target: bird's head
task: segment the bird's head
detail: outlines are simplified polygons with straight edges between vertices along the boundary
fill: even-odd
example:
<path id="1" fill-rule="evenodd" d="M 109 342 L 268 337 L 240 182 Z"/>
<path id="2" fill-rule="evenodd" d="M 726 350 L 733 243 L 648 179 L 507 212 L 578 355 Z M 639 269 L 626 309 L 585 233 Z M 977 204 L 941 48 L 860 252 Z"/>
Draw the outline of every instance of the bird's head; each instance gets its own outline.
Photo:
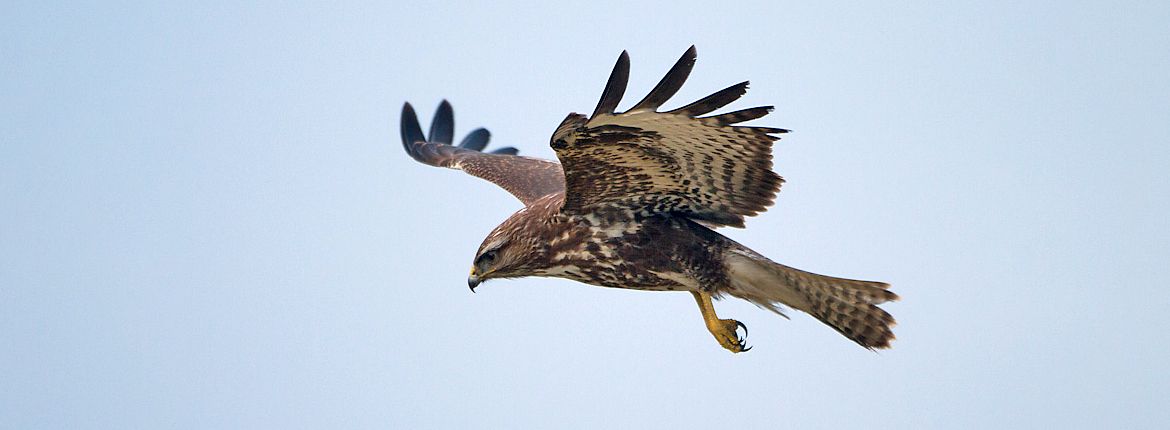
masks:
<path id="1" fill-rule="evenodd" d="M 539 237 L 539 229 L 532 228 L 524 219 L 514 216 L 497 227 L 484 239 L 475 256 L 468 279 L 468 284 L 472 291 L 485 280 L 497 278 L 512 278 L 532 275 L 536 265 L 540 260 L 548 243 Z"/>

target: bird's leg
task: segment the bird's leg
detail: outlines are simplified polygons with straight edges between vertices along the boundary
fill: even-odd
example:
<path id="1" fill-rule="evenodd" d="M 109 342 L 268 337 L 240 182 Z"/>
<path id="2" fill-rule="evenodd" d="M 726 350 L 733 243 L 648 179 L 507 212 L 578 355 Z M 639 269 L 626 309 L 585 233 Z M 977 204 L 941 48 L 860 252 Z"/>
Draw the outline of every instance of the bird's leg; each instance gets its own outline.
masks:
<path id="1" fill-rule="evenodd" d="M 714 310 L 710 293 L 706 292 L 692 292 L 702 314 L 706 326 L 711 333 L 719 343 L 723 347 L 734 353 L 744 352 L 750 350 L 750 347 L 745 347 L 744 341 L 747 334 L 747 328 L 741 323 L 733 319 L 719 319 Z M 739 337 L 737 329 L 742 327 L 745 332 L 744 337 Z"/>

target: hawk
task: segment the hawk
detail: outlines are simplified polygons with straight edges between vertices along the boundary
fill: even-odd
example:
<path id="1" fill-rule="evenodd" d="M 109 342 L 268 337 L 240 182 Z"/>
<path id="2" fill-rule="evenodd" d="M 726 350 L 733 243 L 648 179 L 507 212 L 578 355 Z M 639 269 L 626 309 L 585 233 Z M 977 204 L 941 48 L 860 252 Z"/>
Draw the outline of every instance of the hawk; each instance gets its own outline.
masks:
<path id="1" fill-rule="evenodd" d="M 615 112 L 627 85 L 630 56 L 622 52 L 590 117 L 571 112 L 556 129 L 549 141 L 560 163 L 518 155 L 513 147 L 484 152 L 490 134 L 484 129 L 475 130 L 455 146 L 451 104 L 442 101 L 425 138 L 412 105 L 404 104 L 401 121 L 401 135 L 406 152 L 420 163 L 460 170 L 495 183 L 525 204 L 487 236 L 477 250 L 467 282 L 472 291 L 487 279 L 538 276 L 564 278 L 598 286 L 642 290 L 691 292 L 708 329 L 721 346 L 736 354 L 751 349 L 743 343 L 748 330 L 739 320 L 718 318 L 711 301 L 725 296 L 738 297 L 785 317 L 784 307 L 806 312 L 868 350 L 890 347 L 894 317 L 876 305 L 899 299 L 884 283 L 823 276 L 779 264 L 713 230 L 721 226 L 744 227 L 744 219 L 762 212 L 772 204 L 784 180 L 772 170 L 772 145 L 786 129 L 739 125 L 769 114 L 771 105 L 710 115 L 745 94 L 749 82 L 738 83 L 670 112 L 658 109 L 680 89 L 694 65 L 697 53 L 692 45 L 644 99 L 622 113 Z"/>

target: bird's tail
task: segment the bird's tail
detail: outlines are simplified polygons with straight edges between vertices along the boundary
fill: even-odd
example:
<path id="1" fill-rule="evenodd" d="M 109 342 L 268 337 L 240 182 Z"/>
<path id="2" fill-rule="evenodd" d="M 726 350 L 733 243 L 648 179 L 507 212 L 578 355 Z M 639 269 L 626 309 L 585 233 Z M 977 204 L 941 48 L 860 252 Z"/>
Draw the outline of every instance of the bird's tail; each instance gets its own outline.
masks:
<path id="1" fill-rule="evenodd" d="M 892 316 L 876 305 L 898 299 L 897 295 L 887 290 L 890 285 L 880 282 L 854 280 L 825 276 L 803 271 L 776 263 L 746 248 L 730 249 L 725 255 L 725 264 L 732 283 L 725 292 L 782 315 L 780 304 L 808 313 L 860 345 L 870 349 L 888 348 L 895 337 L 891 329 L 896 323 Z"/>

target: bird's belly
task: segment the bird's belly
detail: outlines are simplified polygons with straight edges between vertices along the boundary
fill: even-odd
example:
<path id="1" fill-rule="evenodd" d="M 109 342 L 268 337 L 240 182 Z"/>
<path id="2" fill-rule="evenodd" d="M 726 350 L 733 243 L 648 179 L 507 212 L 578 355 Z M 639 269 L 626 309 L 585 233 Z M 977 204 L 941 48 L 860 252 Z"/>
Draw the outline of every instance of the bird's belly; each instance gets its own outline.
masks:
<path id="1" fill-rule="evenodd" d="M 672 271 L 654 271 L 622 264 L 615 266 L 592 264 L 587 265 L 571 265 L 555 266 L 547 270 L 543 275 L 568 279 L 592 285 L 613 288 L 618 288 L 653 291 L 696 291 L 700 290 L 698 281 L 684 273 Z"/>

